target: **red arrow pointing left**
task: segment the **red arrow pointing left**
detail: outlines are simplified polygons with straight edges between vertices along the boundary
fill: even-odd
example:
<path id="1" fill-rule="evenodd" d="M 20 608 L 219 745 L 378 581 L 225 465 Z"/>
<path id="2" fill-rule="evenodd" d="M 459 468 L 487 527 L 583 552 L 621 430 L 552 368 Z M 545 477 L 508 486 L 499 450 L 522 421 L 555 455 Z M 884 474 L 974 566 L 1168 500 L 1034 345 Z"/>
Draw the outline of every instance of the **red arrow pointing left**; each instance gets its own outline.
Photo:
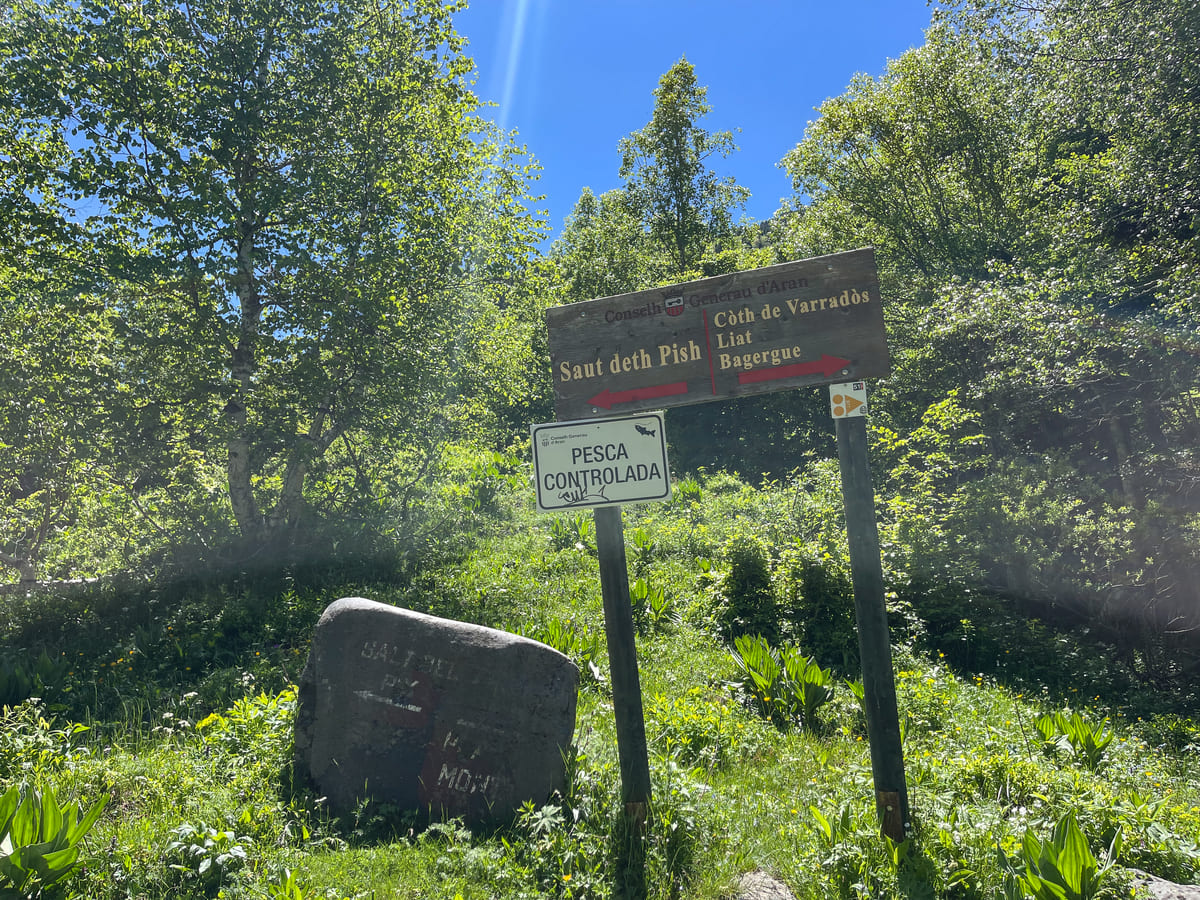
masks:
<path id="1" fill-rule="evenodd" d="M 848 360 L 824 354 L 819 360 L 792 364 L 754 371 L 739 373 L 738 378 L 739 384 L 754 383 L 815 374 L 822 374 L 829 378 L 852 363 Z"/>
<path id="2" fill-rule="evenodd" d="M 612 392 L 607 389 L 587 401 L 592 405 L 610 409 L 615 405 L 638 401 L 688 393 L 686 381 L 659 385 L 616 392 Z"/>

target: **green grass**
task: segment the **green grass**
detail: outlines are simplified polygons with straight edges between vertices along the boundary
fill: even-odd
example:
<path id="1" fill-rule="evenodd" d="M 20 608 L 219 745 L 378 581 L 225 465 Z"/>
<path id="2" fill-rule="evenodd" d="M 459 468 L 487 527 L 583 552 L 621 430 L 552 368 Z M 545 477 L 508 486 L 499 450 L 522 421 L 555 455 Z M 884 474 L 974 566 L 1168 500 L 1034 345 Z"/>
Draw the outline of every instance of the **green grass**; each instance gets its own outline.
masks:
<path id="1" fill-rule="evenodd" d="M 349 593 L 500 627 L 546 626 L 604 638 L 594 545 L 569 518 L 536 517 L 520 490 L 504 496 L 464 553 L 446 556 L 418 571 L 367 570 L 362 577 L 258 578 L 84 589 L 68 596 L 15 599 L 5 607 L 0 653 L 14 661 L 48 650 L 62 664 L 42 671 L 40 704 L 30 700 L 9 711 L 0 734 L 0 785 L 34 777 L 81 805 L 107 793 L 112 799 L 87 840 L 86 865 L 66 882 L 71 893 L 97 900 L 142 897 L 313 898 L 608 897 L 623 843 L 613 714 L 604 653 L 581 689 L 569 791 L 546 807 L 531 806 L 508 828 L 476 835 L 451 823 L 422 832 L 403 812 L 369 805 L 342 819 L 330 818 L 319 798 L 293 788 L 290 769 L 291 696 L 316 619 L 327 602 Z M 775 727 L 755 716 L 733 688 L 737 668 L 712 626 L 723 602 L 724 547 L 738 535 L 754 535 L 779 559 L 799 542 L 832 569 L 842 564 L 837 537 L 825 533 L 836 513 L 773 486 L 760 491 L 722 474 L 700 480 L 699 497 L 626 511 L 630 573 L 664 589 L 680 616 L 645 626 L 637 642 L 655 799 L 645 842 L 650 897 L 726 898 L 744 871 L 762 867 L 784 880 L 798 897 L 999 898 L 1006 883 L 998 849 L 1013 857 L 1028 829 L 1046 840 L 1061 817 L 1072 811 L 1097 856 L 1118 828 L 1123 838 L 1118 866 L 1103 884 L 1100 896 L 1129 896 L 1126 865 L 1186 883 L 1200 874 L 1200 729 L 1186 705 L 1170 711 L 1172 698 L 1136 690 L 1099 648 L 1038 624 L 996 630 L 987 610 L 964 603 L 962 617 L 989 634 L 969 653 L 924 630 L 917 603 L 896 613 L 906 621 L 894 660 L 913 822 L 913 836 L 900 848 L 878 838 L 864 716 L 842 681 L 812 727 Z M 1045 713 L 1070 710 L 1096 726 L 1106 717 L 1115 736 L 1092 771 L 1064 745 L 1049 751 L 1033 723 Z M 780 635 L 794 641 L 804 630 L 780 603 Z M 781 590 L 787 577 L 780 567 L 771 573 Z M 1073 679 L 1061 660 L 1077 661 Z"/>

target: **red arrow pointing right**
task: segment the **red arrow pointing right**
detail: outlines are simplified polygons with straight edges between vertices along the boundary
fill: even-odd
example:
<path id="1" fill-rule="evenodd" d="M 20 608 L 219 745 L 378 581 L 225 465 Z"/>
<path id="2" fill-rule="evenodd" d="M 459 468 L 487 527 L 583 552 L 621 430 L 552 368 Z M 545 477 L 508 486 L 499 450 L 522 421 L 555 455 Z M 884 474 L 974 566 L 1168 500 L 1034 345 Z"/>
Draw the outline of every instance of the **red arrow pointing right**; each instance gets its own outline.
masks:
<path id="1" fill-rule="evenodd" d="M 792 364 L 742 373 L 737 376 L 739 384 L 754 383 L 815 374 L 822 374 L 829 378 L 852 363 L 848 360 L 824 354 L 819 360 Z"/>

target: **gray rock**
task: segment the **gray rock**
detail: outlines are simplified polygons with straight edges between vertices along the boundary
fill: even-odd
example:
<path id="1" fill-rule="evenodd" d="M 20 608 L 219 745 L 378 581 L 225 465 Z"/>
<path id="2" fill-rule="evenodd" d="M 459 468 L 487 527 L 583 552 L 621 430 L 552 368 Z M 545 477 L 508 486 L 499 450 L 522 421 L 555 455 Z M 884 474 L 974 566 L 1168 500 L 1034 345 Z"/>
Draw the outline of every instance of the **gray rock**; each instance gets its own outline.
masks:
<path id="1" fill-rule="evenodd" d="M 470 825 L 506 820 L 528 799 L 540 804 L 565 783 L 565 761 L 574 730 L 578 669 L 567 657 L 538 642 L 489 628 L 439 618 L 359 598 L 343 598 L 329 605 L 318 623 L 300 685 L 296 722 L 295 761 L 297 775 L 310 781 L 337 814 L 349 811 L 367 796 L 436 819 L 461 817 Z"/>
<path id="2" fill-rule="evenodd" d="M 746 873 L 740 880 L 736 900 L 796 900 L 786 885 L 761 870 Z"/>
<path id="3" fill-rule="evenodd" d="M 1190 885 L 1180 885 L 1157 877 L 1136 869 L 1131 869 L 1135 884 L 1145 888 L 1154 900 L 1200 900 L 1200 886 Z"/>

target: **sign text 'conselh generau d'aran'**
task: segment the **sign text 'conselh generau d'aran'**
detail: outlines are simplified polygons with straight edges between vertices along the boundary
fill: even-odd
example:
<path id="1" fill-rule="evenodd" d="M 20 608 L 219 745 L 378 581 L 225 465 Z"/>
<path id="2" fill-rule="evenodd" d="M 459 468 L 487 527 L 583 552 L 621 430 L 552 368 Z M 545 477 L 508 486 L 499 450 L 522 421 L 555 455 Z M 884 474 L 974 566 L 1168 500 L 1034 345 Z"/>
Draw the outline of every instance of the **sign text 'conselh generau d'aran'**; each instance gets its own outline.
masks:
<path id="1" fill-rule="evenodd" d="M 807 386 L 865 379 L 886 374 L 890 365 L 873 250 L 869 248 L 553 308 L 546 312 L 558 419 L 602 417 Z"/>

